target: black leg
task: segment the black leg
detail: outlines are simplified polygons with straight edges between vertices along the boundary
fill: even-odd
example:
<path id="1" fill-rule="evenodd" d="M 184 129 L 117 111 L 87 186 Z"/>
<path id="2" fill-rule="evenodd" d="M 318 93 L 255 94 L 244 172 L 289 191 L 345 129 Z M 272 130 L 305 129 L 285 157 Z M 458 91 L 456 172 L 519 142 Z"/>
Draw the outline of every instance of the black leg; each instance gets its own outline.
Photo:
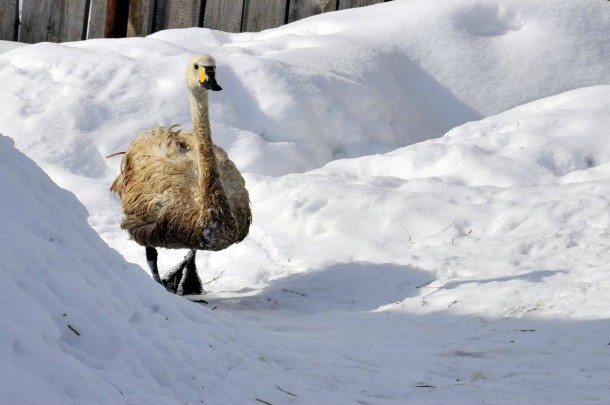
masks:
<path id="1" fill-rule="evenodd" d="M 162 280 L 162 283 L 168 291 L 176 294 L 179 288 L 180 283 L 183 277 L 183 273 L 185 268 L 187 264 L 188 255 L 184 260 L 179 263 L 165 274 Z"/>
<path id="2" fill-rule="evenodd" d="M 146 247 L 146 255 L 147 263 L 152 274 L 153 279 L 158 282 L 161 283 L 161 281 L 158 270 L 157 261 L 158 254 L 156 249 L 153 247 Z"/>
<path id="3" fill-rule="evenodd" d="M 179 263 L 173 268 L 165 274 L 161 282 L 168 291 L 181 296 L 190 295 L 200 295 L 205 293 L 202 287 L 202 284 L 197 272 L 195 260 L 196 250 L 192 249 L 187 255 L 184 260 Z M 192 301 L 207 304 L 205 300 L 193 297 Z"/>
<path id="4" fill-rule="evenodd" d="M 199 295 L 204 293 L 201 281 L 197 273 L 196 265 L 195 260 L 196 250 L 192 249 L 188 254 L 185 259 L 186 263 L 186 267 L 179 284 L 177 289 L 176 294 L 181 295 Z"/>

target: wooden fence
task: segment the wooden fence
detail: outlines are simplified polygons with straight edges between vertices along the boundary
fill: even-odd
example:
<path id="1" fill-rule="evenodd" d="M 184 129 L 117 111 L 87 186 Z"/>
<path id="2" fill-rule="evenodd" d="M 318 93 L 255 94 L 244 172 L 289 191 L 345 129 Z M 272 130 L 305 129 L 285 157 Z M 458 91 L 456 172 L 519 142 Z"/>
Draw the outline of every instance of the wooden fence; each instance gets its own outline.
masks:
<path id="1" fill-rule="evenodd" d="M 170 28 L 203 27 L 230 32 L 253 32 L 275 27 L 314 15 L 326 12 L 370 5 L 391 0 L 22 0 L 21 16 L 19 16 L 19 0 L 0 0 L 0 39 L 30 43 L 75 41 L 90 38 L 112 38 L 130 36 L 144 36 L 157 31 Z"/>

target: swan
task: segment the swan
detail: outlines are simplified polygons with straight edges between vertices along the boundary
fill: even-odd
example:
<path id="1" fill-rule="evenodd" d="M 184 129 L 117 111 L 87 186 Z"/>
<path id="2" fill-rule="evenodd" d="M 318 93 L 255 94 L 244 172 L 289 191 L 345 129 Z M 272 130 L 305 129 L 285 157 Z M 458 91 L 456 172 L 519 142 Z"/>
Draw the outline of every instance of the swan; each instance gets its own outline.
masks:
<path id="1" fill-rule="evenodd" d="M 199 295 L 204 293 L 195 263 L 196 250 L 218 251 L 240 242 L 247 236 L 252 219 L 249 197 L 243 177 L 223 149 L 213 144 L 209 119 L 208 92 L 222 90 L 216 80 L 216 62 L 211 55 L 194 55 L 188 63 L 185 74 L 186 84 L 190 94 L 190 106 L 193 130 L 180 130 L 176 126 L 145 129 L 131 142 L 122 159 L 120 173 L 109 188 L 121 198 L 123 217 L 120 227 L 127 231 L 132 239 L 145 248 L 147 263 L 154 279 L 172 292 L 179 295 Z M 157 264 L 157 247 L 190 250 L 183 260 L 161 280 Z"/>

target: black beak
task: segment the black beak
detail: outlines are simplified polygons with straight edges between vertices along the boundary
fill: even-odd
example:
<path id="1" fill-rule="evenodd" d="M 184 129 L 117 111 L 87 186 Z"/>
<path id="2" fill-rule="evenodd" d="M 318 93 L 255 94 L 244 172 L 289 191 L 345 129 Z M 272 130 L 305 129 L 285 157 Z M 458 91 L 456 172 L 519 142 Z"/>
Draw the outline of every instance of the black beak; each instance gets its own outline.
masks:
<path id="1" fill-rule="evenodd" d="M 200 87 L 213 91 L 218 91 L 222 90 L 222 87 L 218 85 L 218 84 L 215 78 L 215 72 L 213 68 L 206 68 L 206 79 L 204 82 L 200 82 Z"/>

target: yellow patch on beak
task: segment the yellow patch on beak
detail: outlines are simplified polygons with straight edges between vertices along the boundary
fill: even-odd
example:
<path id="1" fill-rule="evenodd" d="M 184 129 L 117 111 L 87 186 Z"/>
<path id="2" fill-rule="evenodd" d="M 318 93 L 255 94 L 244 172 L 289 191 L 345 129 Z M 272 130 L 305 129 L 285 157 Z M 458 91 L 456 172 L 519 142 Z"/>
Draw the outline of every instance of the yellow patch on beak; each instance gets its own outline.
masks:
<path id="1" fill-rule="evenodd" d="M 201 67 L 198 69 L 199 75 L 199 81 L 200 83 L 204 83 L 207 79 L 207 77 L 206 73 L 205 68 Z"/>

